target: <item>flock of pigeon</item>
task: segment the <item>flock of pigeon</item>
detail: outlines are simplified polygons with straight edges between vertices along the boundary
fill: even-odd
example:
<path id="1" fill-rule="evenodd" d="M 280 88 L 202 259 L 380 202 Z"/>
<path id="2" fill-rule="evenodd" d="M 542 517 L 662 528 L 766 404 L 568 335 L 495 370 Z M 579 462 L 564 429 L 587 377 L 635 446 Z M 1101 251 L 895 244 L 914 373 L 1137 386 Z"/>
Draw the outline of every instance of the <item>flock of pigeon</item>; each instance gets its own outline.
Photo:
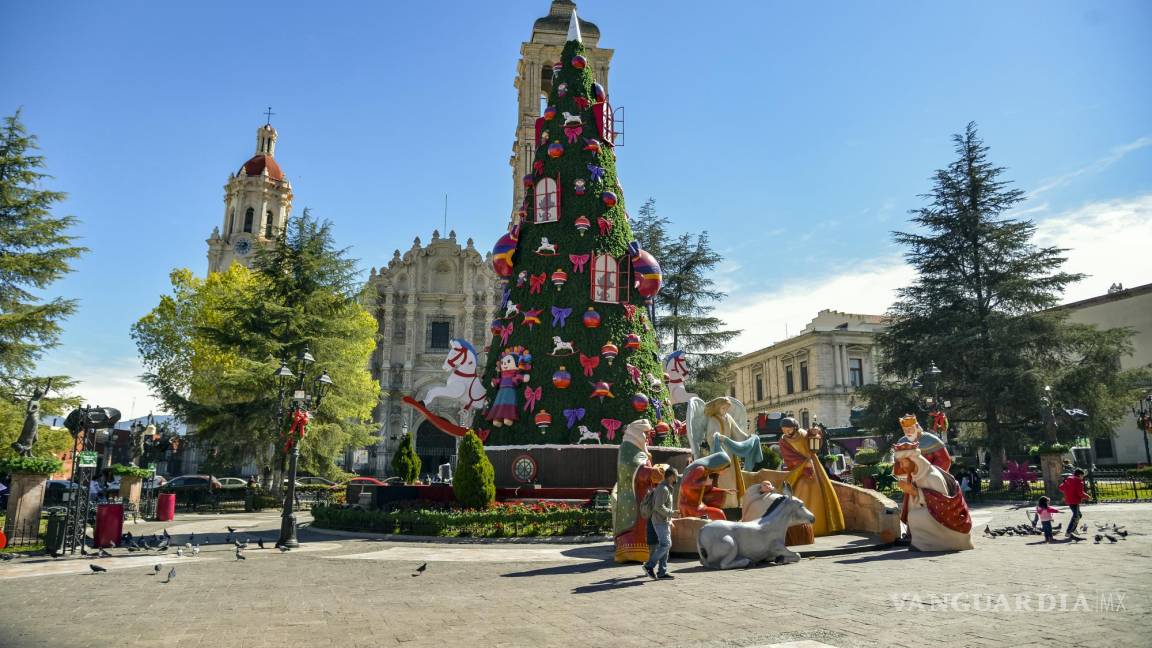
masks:
<path id="1" fill-rule="evenodd" d="M 996 538 L 1006 536 L 1042 536 L 1043 532 L 1038 526 L 1026 523 L 1012 526 L 1007 526 L 993 529 L 987 524 L 982 534 L 991 538 Z M 1099 544 L 1106 539 L 1111 544 L 1126 539 L 1129 533 L 1124 526 L 1119 526 L 1114 523 L 1107 523 L 1102 525 L 1097 523 L 1097 532 L 1094 536 L 1094 544 Z M 1079 542 L 1087 539 L 1078 535 L 1076 530 L 1072 528 L 1067 535 L 1070 541 Z M 1058 534 L 1062 528 L 1062 522 L 1053 526 L 1053 535 Z M 1086 535 L 1088 531 L 1088 524 L 1082 524 L 1079 532 Z"/>
<path id="2" fill-rule="evenodd" d="M 165 528 L 161 534 L 153 533 L 151 537 L 135 537 L 129 531 L 123 534 L 119 546 L 131 553 L 142 551 L 151 551 L 161 555 L 168 552 L 171 545 L 171 536 Z M 249 547 L 251 540 L 246 536 L 242 542 L 234 537 L 237 530 L 231 526 L 227 526 L 228 533 L 223 543 L 234 545 L 234 554 L 237 561 L 247 560 L 243 552 Z M 195 557 L 201 553 L 200 545 L 196 543 L 196 535 L 193 531 L 184 545 L 176 548 L 176 558 L 182 558 L 186 556 Z M 108 572 L 107 568 L 90 562 L 89 567 L 93 574 Z M 170 583 L 176 577 L 176 568 L 172 566 L 164 583 Z M 95 555 L 99 557 L 112 557 L 104 548 L 99 548 Z M 161 562 L 153 566 L 152 575 L 159 574 L 164 566 Z M 266 549 L 263 538 L 257 538 L 256 544 L 259 549 Z M 277 544 L 274 548 L 283 553 L 289 551 L 288 547 Z M 81 550 L 82 555 L 94 555 L 82 545 Z"/>

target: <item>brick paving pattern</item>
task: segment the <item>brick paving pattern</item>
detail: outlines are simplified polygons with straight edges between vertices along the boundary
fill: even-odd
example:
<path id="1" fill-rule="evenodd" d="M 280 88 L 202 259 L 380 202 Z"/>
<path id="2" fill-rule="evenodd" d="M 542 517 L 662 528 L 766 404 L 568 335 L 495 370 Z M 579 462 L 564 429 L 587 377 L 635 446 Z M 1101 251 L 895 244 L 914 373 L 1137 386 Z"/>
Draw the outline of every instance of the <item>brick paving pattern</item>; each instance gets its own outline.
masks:
<path id="1" fill-rule="evenodd" d="M 948 555 L 887 551 L 803 560 L 800 564 L 724 572 L 707 571 L 690 559 L 673 560 L 674 581 L 650 582 L 636 565 L 614 565 L 608 545 L 474 545 L 385 542 L 301 531 L 308 551 L 247 550 L 245 562 L 235 562 L 229 545 L 206 545 L 199 558 L 151 557 L 129 554 L 99 561 L 113 568 L 105 574 L 88 575 L 87 560 L 33 562 L 29 558 L 0 563 L 0 645 L 5 648 L 120 647 L 208 647 L 319 646 L 337 648 L 405 646 L 645 646 L 848 648 L 871 646 L 1029 647 L 1034 646 L 1148 646 L 1152 563 L 1152 504 L 1118 504 L 1086 507 L 1089 540 L 1078 544 L 1034 545 L 1035 538 L 976 538 L 976 550 Z M 236 537 L 263 537 L 270 548 L 279 522 L 273 515 L 187 516 L 167 527 L 178 542 L 195 530 L 198 541 L 223 542 L 225 523 L 241 528 Z M 1024 511 L 996 506 L 974 512 L 974 517 L 995 526 L 1024 522 Z M 1093 542 L 1094 522 L 1125 524 L 1130 536 L 1117 544 Z M 174 582 L 161 583 L 170 565 L 177 565 Z M 160 528 L 153 524 L 127 527 L 135 533 Z M 155 561 L 166 565 L 159 576 L 150 575 Z M 412 576 L 421 562 L 430 563 L 424 574 Z"/>

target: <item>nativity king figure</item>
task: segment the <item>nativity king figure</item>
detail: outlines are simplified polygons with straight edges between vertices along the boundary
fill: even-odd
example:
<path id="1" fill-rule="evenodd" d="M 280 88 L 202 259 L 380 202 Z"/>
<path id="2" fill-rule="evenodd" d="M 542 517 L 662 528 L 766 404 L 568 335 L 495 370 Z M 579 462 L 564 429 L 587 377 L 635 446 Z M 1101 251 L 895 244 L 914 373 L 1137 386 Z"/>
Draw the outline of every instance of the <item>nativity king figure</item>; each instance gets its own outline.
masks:
<path id="1" fill-rule="evenodd" d="M 910 538 L 910 549 L 920 551 L 959 551 L 973 548 L 970 534 L 972 522 L 967 505 L 957 481 L 950 473 L 929 461 L 917 443 L 905 441 L 892 446 L 895 462 L 893 472 L 898 480 L 898 485 L 905 494 L 901 512 L 901 520 L 907 525 Z"/>

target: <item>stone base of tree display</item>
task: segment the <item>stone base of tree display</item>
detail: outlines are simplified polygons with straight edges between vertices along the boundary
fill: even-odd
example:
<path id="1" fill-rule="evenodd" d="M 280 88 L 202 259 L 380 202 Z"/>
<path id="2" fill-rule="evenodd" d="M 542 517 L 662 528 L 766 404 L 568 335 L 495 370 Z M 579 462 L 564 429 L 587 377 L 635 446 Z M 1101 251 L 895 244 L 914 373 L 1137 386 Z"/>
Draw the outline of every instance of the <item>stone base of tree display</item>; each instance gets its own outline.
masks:
<path id="1" fill-rule="evenodd" d="M 140 500 L 142 487 L 142 481 L 139 477 L 125 475 L 121 477 L 119 491 L 121 500 L 126 504 L 130 504 L 134 506 L 138 506 Z"/>
<path id="2" fill-rule="evenodd" d="M 1045 494 L 1057 502 L 1062 495 L 1059 490 L 1059 486 L 1063 469 L 1062 461 L 1062 457 L 1065 450 L 1061 449 L 1055 449 L 1052 451 L 1043 451 L 1040 455 L 1040 462 Z"/>

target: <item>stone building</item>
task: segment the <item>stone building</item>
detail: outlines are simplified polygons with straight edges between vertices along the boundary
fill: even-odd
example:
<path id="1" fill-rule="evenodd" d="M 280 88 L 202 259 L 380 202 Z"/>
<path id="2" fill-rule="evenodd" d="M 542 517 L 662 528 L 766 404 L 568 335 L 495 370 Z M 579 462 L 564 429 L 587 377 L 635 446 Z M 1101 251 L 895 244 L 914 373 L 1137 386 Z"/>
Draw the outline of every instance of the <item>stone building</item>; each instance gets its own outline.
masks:
<path id="1" fill-rule="evenodd" d="M 1128 289 L 1115 284 L 1106 294 L 1060 306 L 1052 310 L 1067 314 L 1069 322 L 1096 326 L 1101 329 L 1127 327 L 1135 331 L 1131 341 L 1133 350 L 1131 354 L 1120 359 L 1121 369 L 1128 369 L 1152 366 L 1152 283 Z M 1126 415 L 1118 422 L 1112 438 L 1094 439 L 1093 447 L 1096 465 L 1152 463 L 1152 453 L 1147 435 L 1137 427 L 1135 415 Z M 1132 405 L 1137 405 L 1134 397 Z"/>
<path id="2" fill-rule="evenodd" d="M 283 230 L 291 211 L 293 195 L 291 185 L 274 157 L 278 132 L 269 123 L 258 127 L 256 153 L 230 176 L 225 188 L 222 226 L 214 228 L 208 240 L 208 269 L 210 273 L 225 270 L 234 262 L 250 267 L 255 246 L 268 244 Z"/>
<path id="3" fill-rule="evenodd" d="M 378 324 L 378 343 L 371 362 L 372 375 L 387 394 L 373 415 L 379 429 L 380 441 L 369 451 L 368 470 L 377 475 L 390 474 L 392 456 L 404 432 L 411 432 L 426 473 L 433 473 L 442 459 L 454 460 L 456 440 L 428 424 L 411 408 L 401 406 L 400 399 L 407 394 L 421 401 L 430 388 L 444 383 L 449 375 L 442 368 L 449 352 L 449 339 L 463 338 L 473 343 L 480 355 L 479 366 L 484 367 L 483 348 L 488 339 L 497 297 L 497 279 L 488 257 L 477 250 L 471 238 L 461 247 L 453 230 L 443 239 L 438 231 L 433 231 L 431 241 L 424 246 L 418 237 L 405 253 L 396 250 L 385 268 L 372 268 L 361 301 L 376 317 Z M 443 398 L 427 405 L 437 414 L 458 423 L 462 423 L 459 408 Z"/>
<path id="4" fill-rule="evenodd" d="M 856 404 L 854 393 L 858 387 L 878 381 L 878 351 L 875 341 L 876 334 L 884 329 L 886 320 L 883 316 L 845 313 L 826 309 L 821 311 L 799 334 L 765 348 L 741 356 L 731 363 L 727 381 L 730 395 L 743 401 L 751 418 L 759 413 L 780 412 L 793 416 L 806 428 L 815 420 L 831 428 L 849 428 L 851 408 Z M 754 429 L 754 423 L 750 420 L 746 429 Z"/>
<path id="5" fill-rule="evenodd" d="M 576 4 L 570 0 L 553 0 L 548 15 L 535 20 L 530 40 L 522 43 L 516 78 L 514 84 L 518 92 L 518 109 L 516 133 L 510 160 L 514 198 L 512 205 L 513 222 L 524 197 L 524 190 L 521 179 L 531 173 L 536 147 L 536 121 L 542 116 L 547 98 L 552 88 L 553 65 L 557 63 L 566 40 L 572 13 L 576 10 Z M 583 43 L 587 49 L 586 58 L 599 83 L 609 92 L 609 66 L 614 50 L 597 47 L 601 31 L 596 25 L 578 17 Z"/>

